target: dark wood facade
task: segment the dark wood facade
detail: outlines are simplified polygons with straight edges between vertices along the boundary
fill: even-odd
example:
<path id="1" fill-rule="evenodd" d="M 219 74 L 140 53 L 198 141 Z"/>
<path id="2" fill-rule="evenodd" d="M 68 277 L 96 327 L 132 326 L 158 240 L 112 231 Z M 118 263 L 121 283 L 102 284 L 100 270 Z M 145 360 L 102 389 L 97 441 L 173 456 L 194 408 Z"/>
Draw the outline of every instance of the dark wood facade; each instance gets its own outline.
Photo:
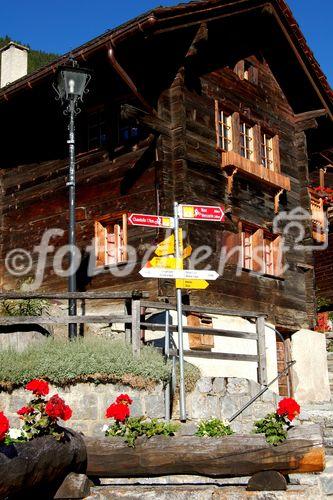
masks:
<path id="1" fill-rule="evenodd" d="M 108 217 L 110 224 L 117 224 L 125 213 L 132 212 L 171 215 L 173 201 L 225 206 L 230 214 L 225 223 L 184 223 L 186 242 L 195 249 L 204 244 L 214 250 L 207 262 L 217 271 L 226 230 L 234 235 L 241 222 L 270 233 L 276 210 L 309 209 L 309 157 L 312 151 L 326 147 L 331 127 L 332 95 L 315 74 L 308 74 L 305 48 L 296 51 L 288 45 L 285 26 L 279 26 L 282 1 L 272 1 L 269 9 L 256 0 L 249 12 L 244 2 L 235 1 L 230 3 L 212 1 L 196 2 L 172 8 L 158 9 L 93 41 L 74 52 L 81 64 L 95 68 L 94 84 L 78 118 L 77 193 L 77 243 L 82 251 L 95 236 L 95 223 Z M 57 248 L 67 242 L 68 205 L 66 184 L 67 166 L 63 121 L 58 103 L 53 102 L 51 83 L 53 76 L 52 67 L 0 91 L 2 152 L 1 165 L 1 286 L 5 289 L 15 288 L 17 280 L 5 271 L 5 257 L 11 249 L 23 248 L 31 252 L 47 229 L 64 228 L 64 234 L 51 241 Z M 267 313 L 269 320 L 289 331 L 313 326 L 315 315 L 312 251 L 291 249 L 284 257 L 289 269 L 281 275 L 253 273 L 244 270 L 235 278 L 235 266 L 229 261 L 222 276 L 204 292 L 192 292 L 189 298 L 191 302 Z M 230 168 L 223 168 L 223 152 L 218 147 L 216 131 L 216 105 L 220 107 L 240 122 L 244 121 L 278 138 L 279 178 L 264 180 L 246 175 L 240 166 L 230 182 Z M 79 289 L 145 289 L 154 297 L 174 296 L 173 284 L 159 280 L 143 280 L 138 273 L 142 261 L 136 265 L 128 277 L 113 277 L 107 269 L 91 279 L 86 277 L 86 260 L 77 272 Z M 163 239 L 165 232 L 128 226 L 128 241 L 142 257 L 148 247 Z M 66 289 L 66 280 L 55 275 L 52 270 L 53 256 L 50 252 L 42 288 L 54 291 Z M 88 124 L 95 110 L 103 110 L 103 120 L 99 119 L 97 132 L 99 144 L 94 143 L 97 130 Z M 306 238 L 311 241 L 311 223 L 305 223 Z M 239 152 L 239 134 L 234 136 L 233 149 Z M 239 74 L 247 68 L 252 72 L 252 79 Z M 128 129 L 139 129 L 136 137 L 129 137 Z M 257 134 L 252 141 L 261 140 Z"/>

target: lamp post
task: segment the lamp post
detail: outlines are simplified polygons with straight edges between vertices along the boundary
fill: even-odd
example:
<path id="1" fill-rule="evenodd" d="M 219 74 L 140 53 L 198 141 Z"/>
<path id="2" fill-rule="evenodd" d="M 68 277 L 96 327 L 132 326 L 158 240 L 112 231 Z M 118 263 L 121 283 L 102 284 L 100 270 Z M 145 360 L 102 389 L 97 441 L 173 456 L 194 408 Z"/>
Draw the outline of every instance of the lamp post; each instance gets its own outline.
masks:
<path id="1" fill-rule="evenodd" d="M 78 104 L 82 99 L 91 78 L 91 73 L 87 70 L 78 67 L 75 59 L 70 59 L 71 65 L 59 67 L 57 72 L 56 79 L 53 86 L 61 103 L 65 105 L 64 114 L 69 116 L 69 121 L 68 130 L 69 134 L 67 142 L 69 147 L 69 172 L 67 185 L 69 189 L 69 224 L 68 228 L 69 260 L 68 292 L 76 292 L 75 254 L 76 242 L 76 219 L 75 215 L 76 199 L 75 162 L 75 125 L 74 121 L 75 117 L 80 111 Z M 69 315 L 74 317 L 77 313 L 77 308 L 76 299 L 70 298 L 68 302 Z M 70 340 L 77 338 L 77 324 L 71 322 L 68 327 L 68 335 Z"/>

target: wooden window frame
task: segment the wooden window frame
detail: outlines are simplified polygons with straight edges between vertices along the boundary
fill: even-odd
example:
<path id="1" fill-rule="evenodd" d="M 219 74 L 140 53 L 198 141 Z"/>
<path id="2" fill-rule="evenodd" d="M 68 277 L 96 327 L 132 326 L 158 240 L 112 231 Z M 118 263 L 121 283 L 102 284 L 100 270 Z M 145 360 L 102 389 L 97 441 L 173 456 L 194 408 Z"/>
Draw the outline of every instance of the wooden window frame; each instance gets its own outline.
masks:
<path id="1" fill-rule="evenodd" d="M 96 268 L 111 266 L 117 266 L 128 262 L 128 258 L 127 247 L 128 243 L 127 226 L 127 214 L 125 213 L 118 215 L 107 215 L 100 219 L 95 221 L 95 252 Z"/>
<path id="2" fill-rule="evenodd" d="M 226 110 L 221 106 L 217 100 L 215 100 L 215 117 L 216 135 L 216 139 L 217 149 L 220 151 L 231 151 L 233 148 L 233 134 L 232 117 L 232 113 Z"/>
<path id="3" fill-rule="evenodd" d="M 325 215 L 324 204 L 323 199 L 317 194 L 315 190 L 308 188 L 308 190 L 310 201 L 310 205 L 312 224 L 312 236 L 314 241 L 321 244 L 326 243 L 328 238 L 327 231 L 327 227 Z"/>
<path id="4" fill-rule="evenodd" d="M 248 160 L 253 161 L 255 156 L 254 126 L 249 123 L 248 121 L 241 119 L 240 122 L 239 132 L 240 136 L 240 147 L 239 152 L 242 157 Z M 251 148 L 252 145 L 252 150 Z"/>
<path id="5" fill-rule="evenodd" d="M 273 234 L 260 227 L 252 225 L 246 222 L 244 222 L 240 225 L 242 249 L 241 247 L 242 255 L 241 260 L 243 269 L 247 271 L 253 271 L 265 276 L 281 278 L 283 269 L 283 264 L 281 251 L 282 241 L 281 235 L 277 234 Z M 250 252 L 246 251 L 244 245 L 248 240 L 250 244 Z M 269 261 L 267 252 L 266 250 L 268 244 L 269 246 Z M 258 257 L 258 263 L 256 260 L 254 257 Z M 260 261 L 262 261 L 263 268 L 262 266 Z"/>
<path id="6" fill-rule="evenodd" d="M 266 168 L 270 170 L 275 171 L 274 153 L 273 146 L 273 136 L 267 133 L 261 129 L 260 132 L 260 150 L 261 164 Z"/>

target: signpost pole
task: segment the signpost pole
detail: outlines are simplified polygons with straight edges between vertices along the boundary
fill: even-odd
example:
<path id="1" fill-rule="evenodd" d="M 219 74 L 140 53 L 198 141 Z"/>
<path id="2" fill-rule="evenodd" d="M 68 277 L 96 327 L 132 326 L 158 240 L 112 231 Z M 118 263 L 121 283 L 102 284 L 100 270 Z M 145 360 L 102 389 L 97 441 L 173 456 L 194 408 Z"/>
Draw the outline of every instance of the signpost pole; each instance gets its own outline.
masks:
<path id="1" fill-rule="evenodd" d="M 176 288 L 177 319 L 178 329 L 178 339 L 179 361 L 180 383 L 180 393 L 179 397 L 180 413 L 180 420 L 185 423 L 186 420 L 186 403 L 184 371 L 184 364 L 183 341 L 183 330 L 182 307 L 182 292 L 181 288 Z M 175 245 L 175 257 L 178 259 L 182 257 L 180 250 L 179 233 L 178 203 L 179 202 L 174 202 L 174 223 Z"/>

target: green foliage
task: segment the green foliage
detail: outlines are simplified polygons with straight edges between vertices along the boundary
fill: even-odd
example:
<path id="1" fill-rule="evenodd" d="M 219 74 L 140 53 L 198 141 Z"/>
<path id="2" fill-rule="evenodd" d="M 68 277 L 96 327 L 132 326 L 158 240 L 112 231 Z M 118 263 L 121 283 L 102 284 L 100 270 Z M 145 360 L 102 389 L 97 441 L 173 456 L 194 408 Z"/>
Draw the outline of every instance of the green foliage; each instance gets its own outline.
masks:
<path id="1" fill-rule="evenodd" d="M 50 304 L 49 301 L 40 299 L 34 299 L 12 300 L 9 299 L 0 301 L 0 316 L 41 316 L 44 312 L 48 312 Z"/>
<path id="2" fill-rule="evenodd" d="M 109 427 L 105 434 L 107 437 L 123 437 L 125 442 L 131 447 L 134 447 L 136 439 L 141 436 L 146 436 L 149 438 L 156 435 L 173 436 L 180 426 L 169 422 L 159 421 L 158 419 L 146 420 L 145 417 L 129 417 L 124 423 L 116 422 Z"/>
<path id="3" fill-rule="evenodd" d="M 30 50 L 28 54 L 28 74 L 33 72 L 51 62 L 55 60 L 59 56 L 56 54 L 43 52 L 43 51 L 34 50 L 30 49 L 30 48 L 28 44 L 21 43 L 20 41 L 14 41 L 21 45 L 27 46 Z M 13 41 L 7 34 L 5 37 L 0 37 L 0 48 L 8 44 L 11 41 Z"/>
<path id="4" fill-rule="evenodd" d="M 227 421 L 216 418 L 212 418 L 210 419 L 201 421 L 198 427 L 196 434 L 197 436 L 206 437 L 221 437 L 234 434 L 234 433 Z"/>
<path id="5" fill-rule="evenodd" d="M 254 433 L 265 434 L 266 440 L 269 444 L 276 445 L 284 441 L 287 437 L 287 430 L 285 429 L 285 425 L 288 425 L 284 418 L 276 413 L 271 413 L 264 418 L 254 423 L 255 426 Z"/>
<path id="6" fill-rule="evenodd" d="M 79 339 L 74 342 L 63 340 L 48 339 L 43 343 L 31 346 L 22 352 L 18 352 L 11 350 L 0 350 L 0 388 L 10 390 L 15 387 L 22 386 L 34 378 L 42 378 L 60 386 L 90 381 L 96 383 L 119 382 L 138 388 L 150 388 L 157 382 L 166 382 L 170 377 L 171 367 L 170 363 L 166 364 L 164 358 L 157 349 L 147 346 L 142 348 L 140 358 L 133 357 L 131 346 L 119 341 L 93 337 L 95 338 Z M 184 375 L 187 377 L 188 369 L 188 364 Z"/>
<path id="7" fill-rule="evenodd" d="M 185 371 L 186 375 L 185 380 L 185 388 L 186 392 L 192 392 L 195 388 L 196 384 L 200 378 L 201 374 L 200 369 L 196 366 L 189 363 L 185 362 Z M 176 375 L 177 383 L 176 391 L 178 394 L 179 390 L 179 366 L 177 363 L 176 371 Z"/>
<path id="8" fill-rule="evenodd" d="M 48 313 L 50 307 L 50 303 L 48 300 L 38 299 L 30 299 L 14 300 L 8 299 L 0 301 L 0 316 L 41 316 L 44 312 Z M 18 284 L 16 289 L 19 291 L 26 291 L 26 286 L 31 284 L 34 280 L 31 278 L 27 278 Z"/>
<path id="9" fill-rule="evenodd" d="M 330 306 L 331 305 L 331 301 L 324 297 L 317 297 L 317 311 L 320 311 L 321 309 L 322 308 Z"/>

